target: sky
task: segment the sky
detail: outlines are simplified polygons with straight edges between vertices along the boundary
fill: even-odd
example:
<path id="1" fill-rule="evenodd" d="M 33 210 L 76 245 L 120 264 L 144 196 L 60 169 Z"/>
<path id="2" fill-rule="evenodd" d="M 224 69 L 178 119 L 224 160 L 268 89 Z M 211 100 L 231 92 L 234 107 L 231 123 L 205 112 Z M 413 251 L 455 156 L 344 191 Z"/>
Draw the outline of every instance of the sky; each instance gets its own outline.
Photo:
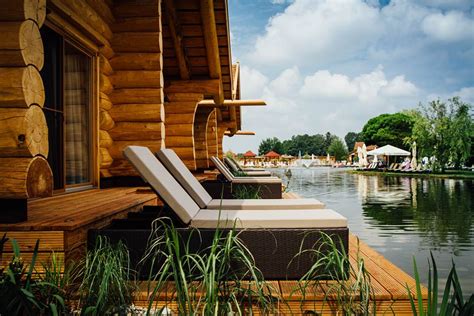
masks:
<path id="1" fill-rule="evenodd" d="M 243 0 L 228 0 L 229 7 L 232 53 L 233 62 L 241 62 L 241 99 L 265 99 L 267 107 L 242 107 L 242 130 L 256 132 L 255 136 L 224 137 L 224 149 L 239 153 L 250 149 L 256 152 L 261 139 L 275 136 L 282 140 L 297 134 L 333 133 L 342 138 L 350 131 L 359 132 L 367 120 L 382 113 L 394 113 L 404 109 L 416 108 L 420 102 L 425 103 L 438 98 L 444 100 L 453 96 L 460 96 L 463 101 L 474 104 L 474 0 Z"/>

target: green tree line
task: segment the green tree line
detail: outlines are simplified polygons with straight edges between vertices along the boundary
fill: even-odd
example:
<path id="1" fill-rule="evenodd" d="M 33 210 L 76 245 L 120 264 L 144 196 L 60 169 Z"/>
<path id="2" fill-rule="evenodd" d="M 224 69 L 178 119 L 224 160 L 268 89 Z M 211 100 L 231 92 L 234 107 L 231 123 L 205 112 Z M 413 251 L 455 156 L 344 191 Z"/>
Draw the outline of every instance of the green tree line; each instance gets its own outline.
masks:
<path id="1" fill-rule="evenodd" d="M 445 102 L 435 100 L 425 104 L 421 104 L 415 109 L 389 114 L 382 114 L 369 119 L 360 132 L 352 131 L 346 134 L 343 141 L 332 133 L 309 135 L 295 135 L 288 139 L 282 141 L 275 137 L 264 139 L 259 145 L 259 154 L 262 155 L 272 150 L 280 154 L 285 154 L 296 156 L 300 153 L 309 155 L 313 154 L 319 156 L 328 154 L 336 156 L 336 160 L 343 160 L 347 157 L 347 153 L 352 151 L 356 142 L 363 141 L 367 146 L 372 145 L 383 146 L 389 144 L 409 151 L 414 141 L 417 143 L 418 157 L 436 157 L 434 168 L 443 171 L 445 167 L 449 165 L 458 168 L 464 165 L 474 165 L 474 131 L 473 114 L 474 110 L 472 105 L 464 102 L 459 97 L 454 97 Z"/>
<path id="2" fill-rule="evenodd" d="M 361 132 L 349 132 L 345 138 L 348 148 L 352 149 L 356 141 L 363 141 L 367 145 L 383 146 L 389 144 L 409 151 L 414 141 L 417 145 L 418 157 L 435 157 L 433 168 L 443 172 L 448 165 L 457 169 L 464 165 L 471 166 L 474 162 L 474 138 L 473 105 L 464 102 L 458 97 L 454 97 L 445 101 L 435 100 L 425 104 L 420 103 L 416 109 L 408 110 L 391 114 L 382 114 L 370 119 L 363 127 Z"/>
<path id="3" fill-rule="evenodd" d="M 330 147 L 332 143 L 337 142 L 341 143 L 346 150 L 344 143 L 335 135 L 328 132 L 325 134 L 320 134 L 310 135 L 306 134 L 293 136 L 289 139 L 282 141 L 276 137 L 264 139 L 260 143 L 258 151 L 259 155 L 263 155 L 270 151 L 274 151 L 280 154 L 284 154 L 296 156 L 301 152 L 302 155 L 311 155 L 313 154 L 319 156 L 325 155 L 330 152 Z"/>

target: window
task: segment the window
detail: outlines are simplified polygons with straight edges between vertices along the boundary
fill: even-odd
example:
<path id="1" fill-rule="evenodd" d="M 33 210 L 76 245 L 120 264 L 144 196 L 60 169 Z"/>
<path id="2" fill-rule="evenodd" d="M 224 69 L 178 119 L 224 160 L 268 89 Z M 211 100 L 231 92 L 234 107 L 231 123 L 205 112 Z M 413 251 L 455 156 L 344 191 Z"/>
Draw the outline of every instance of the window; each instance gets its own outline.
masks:
<path id="1" fill-rule="evenodd" d="M 41 30 L 45 54 L 45 65 L 41 72 L 45 89 L 46 99 L 44 108 L 49 130 L 49 151 L 48 160 L 53 171 L 55 190 L 63 190 L 72 187 L 88 185 L 92 183 L 93 166 L 92 151 L 92 96 L 93 92 L 92 85 L 93 56 L 89 54 L 60 34 L 45 26 Z"/>

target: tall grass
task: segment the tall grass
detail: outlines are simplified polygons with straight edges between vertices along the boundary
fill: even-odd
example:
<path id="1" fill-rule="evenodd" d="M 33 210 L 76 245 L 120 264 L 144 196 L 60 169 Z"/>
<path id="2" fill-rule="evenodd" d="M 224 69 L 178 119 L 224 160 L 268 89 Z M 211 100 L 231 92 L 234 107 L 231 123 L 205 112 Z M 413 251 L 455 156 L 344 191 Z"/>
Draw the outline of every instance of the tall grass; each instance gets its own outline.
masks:
<path id="1" fill-rule="evenodd" d="M 114 313 L 122 310 L 132 303 L 133 285 L 133 274 L 130 265 L 129 255 L 127 247 L 120 241 L 115 245 L 111 245 L 109 241 L 104 237 L 99 236 L 96 241 L 95 247 L 87 253 L 81 267 L 80 274 L 82 281 L 79 288 L 79 306 L 83 315 L 105 315 Z"/>
<path id="2" fill-rule="evenodd" d="M 359 255 L 358 249 L 354 264 L 351 265 L 349 261 L 349 255 L 345 252 L 343 242 L 340 238 L 336 238 L 325 233 L 321 232 L 316 232 L 322 236 L 310 248 L 306 249 L 303 246 L 305 239 L 309 237 L 309 234 L 305 235 L 298 253 L 293 260 L 297 260 L 298 256 L 309 255 L 315 259 L 313 265 L 303 276 L 299 281 L 299 289 L 302 293 L 302 300 L 304 301 L 309 289 L 321 286 L 325 287 L 324 305 L 330 300 L 343 315 L 374 315 L 376 312 L 375 294 L 371 282 L 370 274 L 367 270 L 363 259 Z M 323 281 L 328 279 L 333 280 L 329 282 Z"/>
<path id="3" fill-rule="evenodd" d="M 416 286 L 416 301 L 410 289 L 407 284 L 407 289 L 410 299 L 412 311 L 415 316 L 453 315 L 470 316 L 474 315 L 474 294 L 471 294 L 468 300 L 465 301 L 460 283 L 457 274 L 454 262 L 448 276 L 443 293 L 441 304 L 438 306 L 439 284 L 439 280 L 436 262 L 431 252 L 430 253 L 429 268 L 428 277 L 427 302 L 426 307 L 423 300 L 421 287 L 421 283 L 415 258 L 413 258 L 414 270 Z"/>
<path id="4" fill-rule="evenodd" d="M 6 267 L 0 267 L 0 315 L 56 315 L 65 309 L 64 299 L 59 288 L 54 284 L 48 282 L 40 281 L 34 278 L 34 273 L 39 247 L 39 240 L 36 241 L 31 261 L 27 263 L 22 259 L 19 246 L 16 240 L 12 239 L 11 242 L 14 255 Z M 4 245 L 9 239 L 4 235 L 0 242 L 0 258 L 2 258 Z"/>
<path id="5" fill-rule="evenodd" d="M 263 312 L 269 312 L 274 310 L 271 296 L 272 290 L 264 280 L 262 275 L 256 266 L 252 255 L 239 238 L 239 233 L 234 226 L 230 229 L 223 230 L 218 227 L 212 234 L 212 239 L 208 245 L 203 244 L 202 249 L 196 249 L 196 245 L 201 243 L 205 239 L 200 231 L 196 229 L 190 229 L 188 234 L 181 233 L 167 217 L 154 220 L 146 254 L 141 263 L 150 262 L 149 280 L 155 283 L 149 283 L 149 300 L 148 311 L 152 311 L 154 300 L 158 297 L 162 298 L 169 290 L 169 281 L 173 281 L 174 293 L 171 299 L 175 301 L 180 315 L 194 315 L 198 314 L 211 315 L 222 315 L 252 313 L 253 305 Z M 248 310 L 244 312 L 243 306 L 247 306 Z"/>
<path id="6" fill-rule="evenodd" d="M 232 193 L 234 198 L 237 199 L 260 199 L 261 197 L 261 187 L 259 186 L 239 185 L 234 188 Z"/>

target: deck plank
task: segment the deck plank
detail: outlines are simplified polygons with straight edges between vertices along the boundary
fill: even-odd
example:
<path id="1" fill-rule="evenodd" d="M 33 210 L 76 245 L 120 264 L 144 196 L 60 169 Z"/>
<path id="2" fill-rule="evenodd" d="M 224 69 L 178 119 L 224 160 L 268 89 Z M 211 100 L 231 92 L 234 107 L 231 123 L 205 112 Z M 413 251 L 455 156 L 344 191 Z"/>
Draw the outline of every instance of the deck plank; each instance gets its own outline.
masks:
<path id="1" fill-rule="evenodd" d="M 0 224 L 0 231 L 46 231 L 50 230 L 55 231 L 61 231 L 73 230 L 91 223 L 108 217 L 134 206 L 152 201 L 156 201 L 156 195 L 151 192 L 137 192 L 138 188 L 115 188 L 111 189 L 97 189 L 61 195 L 50 198 L 38 199 L 28 202 L 28 221 L 15 224 Z"/>

